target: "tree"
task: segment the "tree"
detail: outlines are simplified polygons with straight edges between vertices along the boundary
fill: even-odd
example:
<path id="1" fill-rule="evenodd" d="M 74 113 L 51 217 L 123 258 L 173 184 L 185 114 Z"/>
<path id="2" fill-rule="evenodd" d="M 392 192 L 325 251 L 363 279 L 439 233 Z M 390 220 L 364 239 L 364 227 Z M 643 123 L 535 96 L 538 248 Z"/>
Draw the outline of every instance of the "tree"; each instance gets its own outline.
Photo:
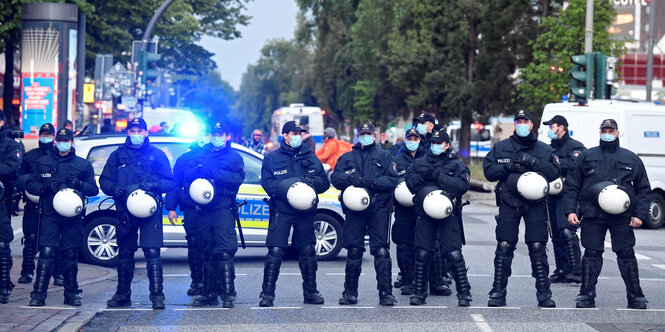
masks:
<path id="1" fill-rule="evenodd" d="M 542 32 L 535 41 L 529 43 L 533 52 L 533 61 L 524 68 L 519 77 L 521 81 L 517 87 L 519 94 L 519 101 L 533 110 L 537 119 L 539 117 L 545 104 L 559 101 L 563 95 L 567 95 L 569 91 L 568 83 L 569 79 L 568 71 L 574 66 L 570 60 L 571 55 L 583 54 L 584 48 L 586 4 L 586 0 L 570 0 L 567 8 L 559 12 L 558 16 L 545 17 L 540 25 Z M 623 42 L 612 39 L 608 29 L 615 18 L 616 13 L 610 1 L 594 1 L 593 51 L 618 56 L 625 52 Z"/>
<path id="2" fill-rule="evenodd" d="M 237 94 L 227 81 L 222 80 L 220 73 L 216 70 L 212 70 L 206 77 L 198 78 L 189 86 L 189 90 L 181 96 L 183 104 L 208 123 L 215 121 L 221 121 L 225 123 L 237 123 L 241 122 L 242 118 L 237 116 L 233 111 L 237 98 Z M 242 135 L 242 128 L 234 126 L 230 128 L 234 135 Z"/>

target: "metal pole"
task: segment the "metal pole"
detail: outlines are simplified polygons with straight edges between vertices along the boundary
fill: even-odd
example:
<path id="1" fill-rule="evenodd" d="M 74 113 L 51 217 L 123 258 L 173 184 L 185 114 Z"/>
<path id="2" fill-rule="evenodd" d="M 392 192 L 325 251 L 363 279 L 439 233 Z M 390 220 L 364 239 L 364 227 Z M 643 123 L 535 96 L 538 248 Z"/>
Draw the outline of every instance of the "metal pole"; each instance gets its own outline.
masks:
<path id="1" fill-rule="evenodd" d="M 165 0 L 155 12 L 155 13 L 149 22 L 147 27 L 144 33 L 142 38 L 143 44 L 141 49 L 144 51 L 147 50 L 148 43 L 153 31 L 157 21 L 162 15 L 165 11 L 175 0 Z"/>
<path id="2" fill-rule="evenodd" d="M 76 104 L 77 110 L 82 116 L 83 110 L 83 87 L 85 76 L 85 52 L 86 30 L 86 15 L 79 11 L 78 18 L 77 41 L 77 65 Z M 84 123 L 85 119 L 81 118 Z"/>
<path id="3" fill-rule="evenodd" d="M 592 41 L 593 43 L 593 23 L 594 1 L 592 0 L 586 0 L 586 10 L 585 33 L 585 40 L 584 53 L 587 54 L 593 52 Z"/>
<path id="4" fill-rule="evenodd" d="M 648 6 L 649 12 L 649 19 L 648 42 L 647 65 L 646 88 L 646 100 L 651 102 L 652 98 L 652 92 L 653 70 L 653 58 L 654 38 L 656 5 L 656 1 L 651 1 Z"/>

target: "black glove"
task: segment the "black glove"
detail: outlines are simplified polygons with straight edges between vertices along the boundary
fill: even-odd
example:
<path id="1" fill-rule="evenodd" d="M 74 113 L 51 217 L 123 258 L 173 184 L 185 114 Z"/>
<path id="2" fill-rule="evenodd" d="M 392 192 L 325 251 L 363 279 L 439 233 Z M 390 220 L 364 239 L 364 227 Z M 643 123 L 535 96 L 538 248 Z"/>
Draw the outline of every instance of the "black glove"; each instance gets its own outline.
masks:
<path id="1" fill-rule="evenodd" d="M 23 195 L 15 188 L 13 193 L 12 196 L 11 203 L 10 212 L 12 216 L 18 216 L 19 214 L 19 203 Z"/>
<path id="2" fill-rule="evenodd" d="M 61 188 L 61 184 L 62 185 L 58 180 L 53 180 L 47 184 L 46 185 L 44 188 L 44 191 L 49 194 L 54 194 L 58 192 Z"/>
<path id="3" fill-rule="evenodd" d="M 360 180 L 360 181 L 362 185 L 360 186 L 367 188 L 373 188 L 375 184 L 375 180 L 373 179 L 364 179 L 364 178 Z"/>
<path id="4" fill-rule="evenodd" d="M 363 182 L 362 178 L 356 176 L 352 176 L 348 178 L 349 183 L 352 185 L 356 187 L 363 187 Z"/>
<path id="5" fill-rule="evenodd" d="M 306 184 L 313 187 L 314 185 L 314 179 L 310 177 L 306 177 L 306 176 L 302 178 L 301 181 Z"/>
<path id="6" fill-rule="evenodd" d="M 113 193 L 112 193 L 115 200 L 120 200 L 125 196 L 126 190 L 124 187 L 120 186 L 116 186 L 113 190 Z"/>
<path id="7" fill-rule="evenodd" d="M 523 152 L 518 155 L 518 160 L 517 158 L 518 163 L 519 163 L 525 166 L 531 170 L 536 169 L 539 163 L 539 160 L 530 154 L 525 152 Z"/>
<path id="8" fill-rule="evenodd" d="M 431 165 L 423 163 L 416 165 L 413 166 L 413 171 L 419 174 L 424 178 L 429 178 L 427 174 L 431 173 L 433 168 Z"/>
<path id="9" fill-rule="evenodd" d="M 505 165 L 505 169 L 510 173 L 514 172 L 517 173 L 522 173 L 526 172 L 524 165 L 511 161 L 510 163 L 506 164 Z"/>
<path id="10" fill-rule="evenodd" d="M 82 182 L 77 178 L 72 176 L 67 179 L 67 185 L 74 189 L 80 189 Z"/>
<path id="11" fill-rule="evenodd" d="M 144 180 L 141 184 L 140 182 L 139 188 L 147 192 L 151 192 L 156 190 L 159 186 L 159 183 L 147 180 Z"/>

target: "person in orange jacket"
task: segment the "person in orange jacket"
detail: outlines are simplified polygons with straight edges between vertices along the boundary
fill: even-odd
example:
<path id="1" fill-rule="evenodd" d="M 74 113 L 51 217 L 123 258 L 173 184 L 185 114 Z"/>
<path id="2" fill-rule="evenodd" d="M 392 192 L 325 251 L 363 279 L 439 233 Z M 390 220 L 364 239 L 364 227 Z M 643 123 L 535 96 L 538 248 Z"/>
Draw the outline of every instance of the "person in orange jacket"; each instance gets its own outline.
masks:
<path id="1" fill-rule="evenodd" d="M 336 132 L 334 128 L 329 127 L 324 130 L 324 139 L 325 143 L 320 149 L 315 152 L 316 157 L 323 163 L 330 165 L 331 170 L 334 169 L 337 160 L 341 154 L 339 146 L 339 142 L 336 137 Z"/>

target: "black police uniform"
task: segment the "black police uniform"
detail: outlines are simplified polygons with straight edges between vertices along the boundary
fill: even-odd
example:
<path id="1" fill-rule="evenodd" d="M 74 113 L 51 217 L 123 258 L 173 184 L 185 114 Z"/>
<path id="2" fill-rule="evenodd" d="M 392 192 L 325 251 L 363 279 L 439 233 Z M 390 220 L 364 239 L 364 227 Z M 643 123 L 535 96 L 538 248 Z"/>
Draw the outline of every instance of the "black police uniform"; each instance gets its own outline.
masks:
<path id="1" fill-rule="evenodd" d="M 582 260 L 582 282 L 577 302 L 578 307 L 593 307 L 595 303 L 595 286 L 603 264 L 604 239 L 608 230 L 610 230 L 612 250 L 616 253 L 618 266 L 626 286 L 629 308 L 645 309 L 647 301 L 640 287 L 637 261 L 634 252 L 635 238 L 633 230 L 629 225 L 632 216 L 648 221 L 651 189 L 645 168 L 640 158 L 634 153 L 619 146 L 619 138 L 612 142 L 601 141 L 599 146 L 588 149 L 578 158 L 566 177 L 563 198 L 563 209 L 566 216 L 579 210 L 578 216 L 581 221 L 581 243 L 585 250 Z M 624 214 L 614 215 L 606 213 L 597 205 L 597 199 L 590 198 L 593 186 L 604 181 L 610 181 L 618 185 L 631 196 L 631 206 Z"/>
<path id="2" fill-rule="evenodd" d="M 175 185 L 168 158 L 161 150 L 151 145 L 147 136 L 138 147 L 133 146 L 129 136 L 124 143 L 110 155 L 102 172 L 99 182 L 102 191 L 114 198 L 118 215 L 117 243 L 119 248 L 118 277 L 118 285 L 117 290 L 111 300 L 107 301 L 108 307 L 119 307 L 131 305 L 131 283 L 134 273 L 134 254 L 139 246 L 143 249 L 148 274 L 150 297 L 154 309 L 164 309 L 164 304 L 162 264 L 160 254 L 160 249 L 163 244 L 163 221 L 161 195 L 173 190 Z M 137 218 L 129 213 L 126 206 L 127 196 L 138 187 L 154 195 L 158 203 L 156 212 L 148 218 Z M 136 126 L 145 130 L 146 126 L 142 119 L 134 119 L 129 123 L 128 128 Z M 139 229 L 141 235 L 139 240 L 138 233 Z"/>
<path id="3" fill-rule="evenodd" d="M 175 190 L 166 193 L 165 202 L 165 209 L 168 211 L 174 211 L 179 206 L 184 215 L 183 224 L 186 234 L 188 262 L 192 281 L 187 292 L 188 295 L 200 295 L 203 287 L 203 254 L 201 251 L 201 241 L 197 236 L 198 230 L 201 224 L 198 217 L 196 204 L 191 198 L 189 194 L 189 186 L 191 183 L 184 181 L 185 172 L 202 164 L 203 153 L 203 148 L 199 146 L 198 142 L 194 142 L 189 146 L 189 151 L 183 154 L 177 159 L 173 169 L 173 173 L 176 185 Z"/>
<path id="4" fill-rule="evenodd" d="M 224 308 L 231 308 L 236 295 L 234 284 L 235 274 L 233 259 L 238 247 L 234 212 L 238 190 L 245 178 L 245 169 L 243 160 L 239 153 L 232 148 L 230 143 L 226 143 L 217 148 L 210 143 L 206 144 L 201 152 L 202 157 L 200 165 L 185 172 L 184 181 L 187 185 L 187 193 L 191 183 L 198 178 L 208 179 L 212 184 L 215 192 L 212 199 L 207 205 L 196 205 L 196 210 L 199 226 L 195 235 L 200 242 L 200 249 L 203 254 L 204 283 L 201 295 L 195 298 L 193 304 L 197 306 L 218 305 L 218 295 L 222 298 Z M 222 124 L 218 123 L 213 127 L 213 132 L 222 128 Z"/>
<path id="5" fill-rule="evenodd" d="M 494 282 L 490 295 L 489 306 L 505 306 L 506 289 L 508 278 L 511 273 L 511 265 L 518 236 L 520 219 L 525 218 L 525 241 L 528 247 L 532 270 L 532 274 L 536 280 L 537 299 L 540 306 L 554 306 L 555 302 L 551 298 L 550 283 L 548 278 L 549 268 L 546 253 L 548 219 L 546 207 L 543 201 L 534 202 L 528 201 L 516 193 L 516 188 L 508 188 L 506 181 L 511 173 L 521 173 L 525 171 L 534 171 L 542 174 L 548 181 L 552 181 L 559 177 L 560 171 L 553 149 L 546 144 L 537 140 L 536 134 L 531 131 L 527 137 L 520 137 L 515 133 L 509 138 L 495 144 L 483 161 L 484 175 L 488 181 L 499 181 L 496 190 L 499 213 L 496 217 L 496 238 L 498 242 L 494 262 Z M 515 118 L 527 116 L 532 119 L 528 111 L 519 110 L 516 114 Z"/>
<path id="6" fill-rule="evenodd" d="M 392 239 L 396 246 L 396 258 L 400 273 L 400 285 L 402 295 L 409 295 L 413 294 L 413 287 L 415 263 L 415 258 L 414 243 L 416 220 L 415 207 L 402 206 L 399 202 L 395 201 L 395 219 L 392 228 Z M 425 153 L 423 149 L 418 149 L 413 153 L 403 146 L 394 159 L 396 170 L 400 179 L 404 180 L 407 171 L 416 159 L 422 157 Z M 411 129 L 407 131 L 406 138 L 418 132 L 414 129 Z"/>
<path id="7" fill-rule="evenodd" d="M 299 265 L 303 281 L 303 294 L 305 303 L 314 304 L 323 304 L 324 300 L 317 290 L 316 277 L 316 272 L 318 268 L 315 249 L 316 239 L 314 231 L 314 224 L 316 212 L 316 206 L 306 211 L 297 210 L 290 205 L 287 199 L 287 195 L 290 185 L 297 181 L 305 183 L 314 189 L 318 195 L 329 189 L 330 183 L 321 163 L 312 151 L 304 145 L 294 148 L 282 140 L 280 148 L 267 154 L 263 161 L 262 168 L 261 183 L 266 192 L 270 196 L 271 216 L 266 243 L 268 250 L 265 262 L 260 306 L 272 306 L 275 295 L 276 284 L 283 256 L 288 245 L 288 240 L 291 228 L 293 228 L 292 242 L 299 252 Z M 302 131 L 295 122 L 289 121 L 283 127 L 282 133 L 297 132 Z"/>
<path id="8" fill-rule="evenodd" d="M 2 186 L 0 198 L 3 202 L 0 206 L 0 303 L 7 303 L 9 295 L 14 286 L 10 279 L 10 272 L 12 265 L 12 259 L 10 245 L 14 238 L 13 230 L 11 224 L 11 216 L 10 205 L 6 203 L 12 197 L 14 184 L 16 182 L 18 170 L 20 166 L 22 156 L 19 144 L 14 140 L 0 135 L 0 181 Z"/>
<path id="9" fill-rule="evenodd" d="M 53 207 L 55 194 L 61 189 L 70 188 L 78 192 L 85 205 L 85 197 L 98 195 L 99 191 L 95 181 L 94 170 L 90 162 L 76 155 L 73 146 L 67 155 L 62 156 L 56 147 L 52 147 L 48 155 L 41 158 L 36 163 L 32 174 L 25 185 L 28 193 L 39 196 L 42 208 L 41 225 L 39 236 L 39 257 L 35 279 L 34 290 L 31 294 L 30 306 L 44 306 L 47 294 L 48 284 L 55 267 L 56 252 L 62 252 L 62 258 L 65 295 L 65 304 L 80 306 L 80 298 L 77 280 L 78 266 L 78 249 L 83 241 L 83 220 L 85 208 L 75 217 L 63 217 Z M 73 140 L 73 134 L 70 130 L 60 129 L 56 139 Z"/>
<path id="10" fill-rule="evenodd" d="M 456 154 L 449 149 L 438 155 L 434 155 L 430 150 L 425 157 L 416 160 L 406 176 L 406 183 L 410 190 L 417 195 L 422 190 L 429 192 L 434 188 L 444 190 L 453 203 L 453 213 L 448 217 L 442 220 L 431 219 L 416 203 L 417 219 L 415 234 L 415 291 L 411 299 L 411 304 L 424 304 L 427 293 L 427 269 L 431 262 L 433 254 L 438 250 L 445 256 L 450 263 L 452 276 L 455 281 L 459 304 L 463 306 L 468 306 L 471 300 L 470 285 L 467 277 L 465 261 L 461 251 L 463 242 L 461 211 L 461 197 L 469 188 L 469 169 L 458 159 Z M 449 142 L 448 134 L 435 132 L 433 138 L 438 145 L 443 141 Z M 441 249 L 436 248 L 437 237 Z M 439 137 L 446 137 L 441 142 Z"/>
<path id="11" fill-rule="evenodd" d="M 563 211 L 561 201 L 561 194 L 557 195 L 550 195 L 548 199 L 549 216 L 552 221 L 552 228 L 551 233 L 556 269 L 550 278 L 550 282 L 580 282 L 580 260 L 581 256 L 579 240 L 576 231 L 577 227 L 569 224 L 566 216 Z M 561 173 L 561 178 L 565 179 L 568 172 L 577 158 L 586 148 L 582 143 L 570 137 L 567 130 L 562 138 L 552 140 L 550 145 L 555 151 L 555 155 L 559 158 Z"/>
<path id="12" fill-rule="evenodd" d="M 345 279 L 343 296 L 340 300 L 340 304 L 357 304 L 358 282 L 361 271 L 362 257 L 364 250 L 364 235 L 369 234 L 370 253 L 374 256 L 374 266 L 376 271 L 377 287 L 379 291 L 380 303 L 386 305 L 393 305 L 395 300 L 392 295 L 391 272 L 391 261 L 389 251 L 389 234 L 393 191 L 398 182 L 398 175 L 390 153 L 377 147 L 375 142 L 364 147 L 359 142 L 350 151 L 341 155 L 331 176 L 331 183 L 340 190 L 344 190 L 351 185 L 367 188 L 370 193 L 370 206 L 362 212 L 353 211 L 343 206 L 346 220 L 343 226 L 343 246 L 348 250 L 345 273 Z M 367 124 L 373 132 L 373 125 L 364 122 L 359 128 L 359 133 L 366 129 L 362 127 Z"/>

